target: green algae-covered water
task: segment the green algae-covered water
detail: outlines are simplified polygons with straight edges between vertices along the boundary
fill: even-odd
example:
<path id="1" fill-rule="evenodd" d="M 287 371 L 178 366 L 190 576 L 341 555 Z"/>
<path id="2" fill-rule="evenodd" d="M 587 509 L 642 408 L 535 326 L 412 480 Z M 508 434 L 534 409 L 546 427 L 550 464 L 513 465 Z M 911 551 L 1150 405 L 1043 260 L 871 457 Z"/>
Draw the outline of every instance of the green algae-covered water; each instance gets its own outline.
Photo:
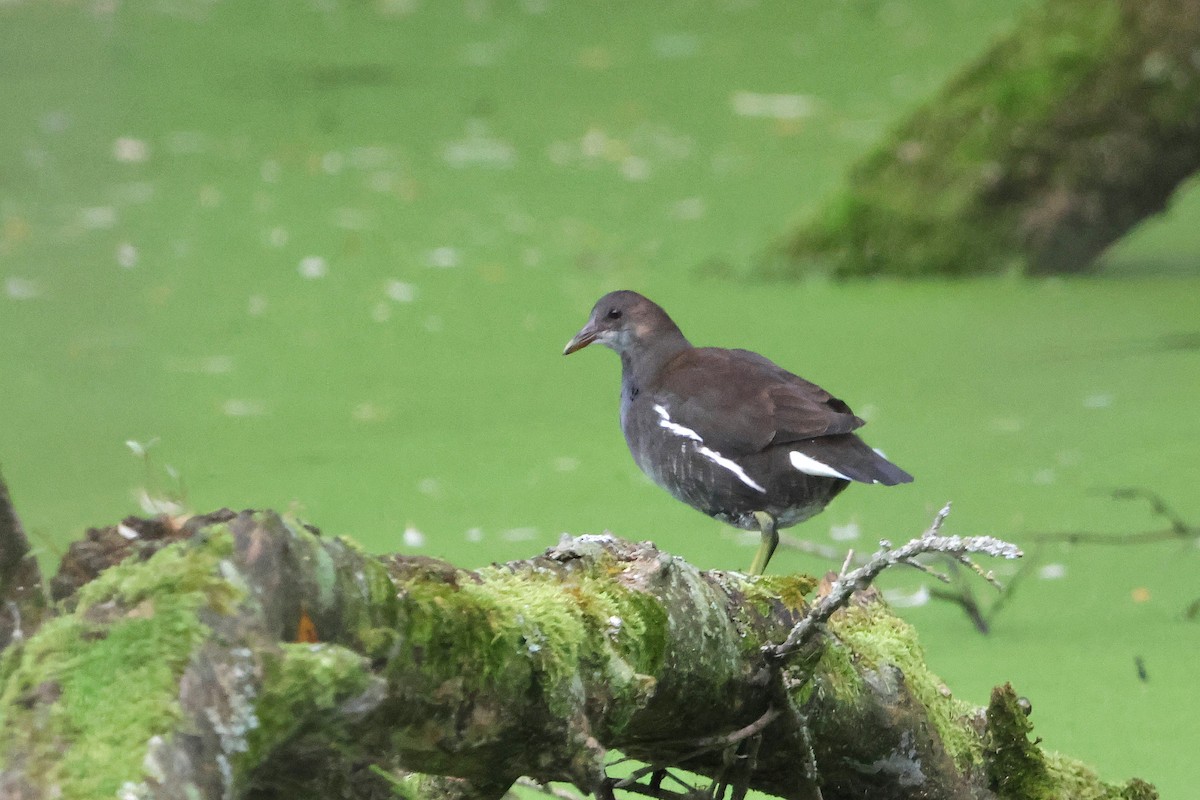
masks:
<path id="1" fill-rule="evenodd" d="M 375 550 L 436 555 L 468 566 L 533 555 L 565 533 L 608 531 L 656 543 L 705 567 L 745 568 L 755 543 L 671 500 L 636 471 L 617 428 L 617 358 L 595 347 L 564 360 L 559 353 L 602 292 L 634 287 L 663 304 L 695 343 L 750 347 L 834 391 L 870 421 L 865 437 L 918 478 L 910 487 L 851 487 L 826 513 L 792 532 L 825 544 L 866 550 L 919 533 L 946 500 L 955 502 L 948 529 L 1025 540 L 1039 531 L 1130 532 L 1164 527 L 1142 504 L 1108 499 L 1113 486 L 1149 486 L 1196 524 L 1200 377 L 1200 193 L 1193 190 L 1111 253 L 1097 278 L 1033 281 L 1004 277 L 958 283 L 762 284 L 739 279 L 776 233 L 835 187 L 838 176 L 894 118 L 1005 29 L 1024 3 L 950 1 L 813 4 L 747 1 L 610 5 L 558 2 L 228 2 L 0 3 L 0 462 L 26 523 L 48 561 L 87 525 L 105 523 L 166 497 L 198 511 L 222 505 L 293 509 L 328 532 L 350 535 Z M 1109 779 L 1143 776 L 1172 798 L 1189 796 L 1200 711 L 1194 673 L 1200 626 L 1182 613 L 1199 595 L 1200 552 L 1191 540 L 1135 548 L 1047 546 L 985 639 L 953 608 L 935 603 L 908 608 L 935 668 L 960 697 L 982 704 L 991 685 L 1008 679 L 1033 702 L 1036 730 L 1048 746 L 1093 763 Z M 772 570 L 823 570 L 837 566 L 784 550 Z M 901 598 L 919 593 L 921 575 L 884 581 Z"/>

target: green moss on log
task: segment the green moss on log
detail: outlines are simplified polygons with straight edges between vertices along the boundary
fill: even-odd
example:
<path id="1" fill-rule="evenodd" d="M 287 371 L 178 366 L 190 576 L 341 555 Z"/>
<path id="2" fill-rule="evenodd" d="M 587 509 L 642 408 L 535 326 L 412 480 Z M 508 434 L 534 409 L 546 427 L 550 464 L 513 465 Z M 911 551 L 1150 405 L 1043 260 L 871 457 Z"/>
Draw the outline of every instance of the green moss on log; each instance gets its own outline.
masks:
<path id="1" fill-rule="evenodd" d="M 902 122 L 849 172 L 845 186 L 783 242 L 765 272 L 787 276 L 817 270 L 838 274 L 955 275 L 1017 271 L 1033 273 L 1082 271 L 1110 244 L 1145 217 L 1161 211 L 1178 185 L 1200 167 L 1200 73 L 1193 60 L 1200 33 L 1200 10 L 1189 0 L 1046 0 L 1030 10 L 1012 32 Z"/>
<path id="2" fill-rule="evenodd" d="M 297 644 L 282 644 L 277 651 L 263 653 L 261 694 L 252 698 L 254 725 L 246 731 L 246 749 L 236 757 L 235 776 L 259 768 L 274 748 L 289 741 L 305 730 L 319 730 L 322 736 L 337 742 L 350 739 L 343 729 L 351 715 L 344 713 L 344 706 L 367 692 L 376 680 L 362 655 L 332 644 Z"/>
<path id="3" fill-rule="evenodd" d="M 1156 800 L 1158 793 L 1152 786 L 1135 778 L 1124 785 L 1100 781 L 1094 770 L 1074 759 L 1055 753 L 1043 751 L 1029 736 L 1033 729 L 1027 712 L 1010 684 L 994 687 L 986 714 L 985 757 L 986 772 L 990 788 L 1003 800 Z"/>
<path id="4" fill-rule="evenodd" d="M 243 590 L 220 571 L 220 563 L 232 554 L 232 540 L 227 531 L 214 531 L 204 540 L 169 546 L 145 563 L 132 559 L 103 573 L 81 591 L 72 614 L 51 620 L 28 642 L 4 652 L 0 706 L 24 718 L 7 720 L 0 741 L 0 772 L 12 758 L 21 756 L 25 774 L 38 774 L 66 800 L 114 797 L 126 776 L 139 774 L 147 742 L 156 735 L 168 736 L 179 719 L 178 682 L 194 649 L 204 641 L 208 631 L 198 615 L 202 608 L 224 613 L 241 599 Z"/>
<path id="5" fill-rule="evenodd" d="M 620 585 L 599 564 L 590 572 L 564 574 L 551 570 L 513 570 L 492 566 L 454 581 L 430 581 L 413 574 L 400 588 L 402 610 L 401 641 L 420 644 L 420 650 L 402 662 L 419 664 L 424 675 L 439 682 L 431 691 L 466 696 L 522 697 L 527 686 L 534 683 L 552 713 L 567 716 L 580 708 L 589 683 L 603 684 L 616 702 L 606 717 L 611 726 L 620 727 L 643 705 L 654 687 L 653 676 L 661 670 L 666 642 L 666 613 L 655 599 Z M 468 662 L 474 667 L 465 673 L 461 667 Z"/>
<path id="6" fill-rule="evenodd" d="M 831 621 L 831 630 L 853 655 L 853 663 L 843 648 L 834 648 L 842 657 L 841 662 L 835 661 L 845 673 L 838 678 L 843 684 L 852 685 L 851 681 L 859 680 L 864 668 L 878 671 L 889 665 L 898 668 L 903 675 L 906 687 L 921 705 L 942 746 L 961 772 L 967 772 L 982 761 L 983 753 L 978 739 L 965 722 L 976 712 L 973 706 L 955 698 L 943 682 L 929 670 L 915 630 L 908 623 L 897 617 L 881 602 L 871 602 L 861 605 L 853 605 L 836 614 Z"/>

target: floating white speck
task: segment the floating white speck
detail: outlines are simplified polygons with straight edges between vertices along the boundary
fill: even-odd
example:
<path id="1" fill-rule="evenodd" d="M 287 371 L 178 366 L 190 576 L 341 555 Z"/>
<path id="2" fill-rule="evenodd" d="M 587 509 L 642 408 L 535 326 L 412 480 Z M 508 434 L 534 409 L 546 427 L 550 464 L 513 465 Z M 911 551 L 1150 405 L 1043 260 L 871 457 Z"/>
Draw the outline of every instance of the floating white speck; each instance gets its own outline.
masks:
<path id="1" fill-rule="evenodd" d="M 264 240 L 269 246 L 276 248 L 281 248 L 285 246 L 289 240 L 289 234 L 287 230 L 280 226 L 276 226 L 265 233 Z"/>
<path id="2" fill-rule="evenodd" d="M 268 305 L 267 298 L 261 295 L 251 295 L 247 301 L 247 313 L 251 316 L 261 316 L 266 312 Z"/>
<path id="3" fill-rule="evenodd" d="M 926 585 L 922 585 L 914 591 L 908 591 L 896 589 L 885 590 L 883 594 L 886 601 L 892 606 L 897 608 L 918 607 L 928 604 L 931 598 L 930 590 Z"/>
<path id="4" fill-rule="evenodd" d="M 429 496 L 440 494 L 441 488 L 439 481 L 434 478 L 424 478 L 418 482 L 418 491 L 423 494 Z"/>
<path id="5" fill-rule="evenodd" d="M 858 539 L 861 535 L 861 531 L 857 522 L 852 521 L 842 525 L 831 525 L 829 533 L 831 541 L 850 541 Z"/>
<path id="6" fill-rule="evenodd" d="M 120 137 L 113 142 L 113 158 L 119 162 L 126 163 L 141 163 L 147 161 L 150 156 L 150 149 L 148 144 L 143 140 L 131 137 Z"/>
<path id="7" fill-rule="evenodd" d="M 417 292 L 416 288 L 413 284 L 398 280 L 389 280 L 385 286 L 385 294 L 391 300 L 398 303 L 410 303 L 416 300 Z"/>
<path id="8" fill-rule="evenodd" d="M 205 185 L 200 188 L 198 198 L 200 205 L 205 208 L 215 208 L 221 204 L 223 197 L 221 190 L 212 185 Z"/>
<path id="9" fill-rule="evenodd" d="M 1082 460 L 1082 453 L 1077 450 L 1064 450 L 1056 453 L 1056 461 L 1060 466 L 1067 467 L 1078 465 Z"/>
<path id="10" fill-rule="evenodd" d="M 670 214 L 672 218 L 685 221 L 697 220 L 704 217 L 707 209 L 705 201 L 703 197 L 696 196 L 682 199 L 673 204 L 671 208 Z"/>
<path id="11" fill-rule="evenodd" d="M 690 58 L 698 53 L 700 48 L 700 38 L 694 34 L 689 32 L 671 32 L 657 35 L 653 40 L 652 48 L 656 56 L 661 59 L 670 60 Z"/>
<path id="12" fill-rule="evenodd" d="M 324 278 L 328 272 L 328 267 L 326 259 L 322 256 L 305 256 L 300 262 L 298 266 L 298 273 L 305 279 L 312 280 Z"/>
<path id="13" fill-rule="evenodd" d="M 500 538 L 505 541 L 512 542 L 527 541 L 536 538 L 538 531 L 536 527 L 516 527 L 503 530 L 499 533 Z"/>
<path id="14" fill-rule="evenodd" d="M 1012 417 L 998 417 L 991 420 L 991 427 L 995 430 L 1002 433 L 1016 433 L 1021 431 L 1025 424 L 1023 419 Z"/>
<path id="15" fill-rule="evenodd" d="M 117 214 L 115 208 L 110 206 L 96 206 L 82 209 L 80 213 L 81 222 L 85 228 L 94 230 L 114 228 L 117 222 Z"/>
<path id="16" fill-rule="evenodd" d="M 475 67 L 490 67 L 496 63 L 501 53 L 501 48 L 498 43 L 478 41 L 466 43 L 461 50 L 461 60 L 465 65 Z"/>
<path id="17" fill-rule="evenodd" d="M 369 230 L 372 226 L 368 214 L 361 209 L 349 208 L 340 208 L 335 210 L 333 217 L 334 226 L 344 230 L 358 231 Z"/>
<path id="18" fill-rule="evenodd" d="M 850 480 L 847 476 L 833 468 L 799 451 L 790 451 L 789 459 L 794 467 L 801 472 L 812 476 L 839 478 L 846 480 Z"/>
<path id="19" fill-rule="evenodd" d="M 227 416 L 238 418 L 260 416 L 264 415 L 266 411 L 264 404 L 258 400 L 233 398 L 225 401 L 221 407 L 222 412 Z"/>
<path id="20" fill-rule="evenodd" d="M 385 301 L 380 301 L 373 306 L 371 312 L 371 317 L 372 321 L 382 324 L 390 320 L 392 313 L 392 308 L 391 304 Z"/>
<path id="21" fill-rule="evenodd" d="M 580 150 L 583 156 L 589 158 L 598 158 L 604 155 L 607 149 L 609 139 L 607 135 L 603 130 L 596 128 L 591 128 L 585 132 L 580 141 Z"/>
<path id="22" fill-rule="evenodd" d="M 645 158 L 638 156 L 629 156 L 622 160 L 620 170 L 623 177 L 627 180 L 634 182 L 639 182 L 647 180 L 650 176 L 651 171 L 650 166 L 650 162 Z"/>
<path id="23" fill-rule="evenodd" d="M 386 413 L 384 409 L 376 404 L 368 401 L 357 404 L 351 409 L 351 417 L 355 422 L 371 423 L 380 421 L 386 417 Z"/>
<path id="24" fill-rule="evenodd" d="M 444 324 L 441 316 L 437 315 L 429 315 L 423 322 L 423 328 L 430 333 L 440 333 L 444 328 Z"/>
<path id="25" fill-rule="evenodd" d="M 139 257 L 139 253 L 137 247 L 130 243 L 126 242 L 118 245 L 116 253 L 117 264 L 124 269 L 131 269 L 137 265 Z"/>
<path id="26" fill-rule="evenodd" d="M 321 159 L 321 168 L 326 174 L 333 175 L 340 173 L 344 168 L 346 159 L 344 155 L 337 151 L 331 151 L 324 154 Z"/>
<path id="27" fill-rule="evenodd" d="M 263 161 L 260 167 L 260 177 L 263 182 L 268 183 L 276 183 L 280 178 L 282 170 L 279 162 L 273 159 L 268 159 Z"/>
<path id="28" fill-rule="evenodd" d="M 1049 485 L 1054 483 L 1057 477 L 1054 469 L 1050 468 L 1045 468 L 1036 472 L 1032 477 L 1032 482 L 1036 485 Z"/>
<path id="29" fill-rule="evenodd" d="M 567 456 L 562 456 L 555 459 L 553 463 L 554 469 L 558 472 L 573 472 L 579 467 L 580 463 L 579 459 Z"/>
<path id="30" fill-rule="evenodd" d="M 378 170 L 370 173 L 365 180 L 365 185 L 372 191 L 380 193 L 390 193 L 395 189 L 397 181 L 395 174 L 389 171 L 383 170 Z"/>
<path id="31" fill-rule="evenodd" d="M 198 367 L 200 372 L 211 375 L 226 374 L 232 372 L 234 365 L 234 361 L 232 357 L 228 355 L 214 355 L 201 358 Z"/>
<path id="32" fill-rule="evenodd" d="M 160 441 L 158 437 L 153 437 L 145 442 L 140 442 L 132 439 L 126 440 L 125 444 L 131 451 L 134 455 L 140 458 L 144 458 L 149 450 Z"/>
<path id="33" fill-rule="evenodd" d="M 31 300 L 41 296 L 41 290 L 38 284 L 34 280 L 12 276 L 5 279 L 5 290 L 6 294 L 10 299 L 17 300 Z"/>
<path id="34" fill-rule="evenodd" d="M 575 153 L 575 149 L 570 143 L 561 141 L 556 141 L 551 143 L 547 146 L 546 155 L 549 161 L 556 166 L 563 167 L 571 163 L 574 159 Z"/>
<path id="35" fill-rule="evenodd" d="M 67 130 L 71 123 L 71 117 L 68 112 L 61 110 L 56 110 L 46 114 L 41 118 L 40 123 L 43 130 L 48 133 L 54 134 L 58 134 Z"/>
<path id="36" fill-rule="evenodd" d="M 207 147 L 207 141 L 204 133 L 192 131 L 178 131 L 167 134 L 166 141 L 167 150 L 179 155 L 193 155 L 204 151 Z"/>
<path id="37" fill-rule="evenodd" d="M 145 181 L 129 181 L 117 185 L 114 189 L 114 197 L 121 202 L 132 204 L 139 204 L 146 203 L 153 199 L 156 189 L 153 183 Z"/>
<path id="38" fill-rule="evenodd" d="M 427 264 L 432 267 L 439 268 L 450 268 L 457 267 L 460 263 L 460 253 L 456 248 L 448 246 L 442 246 L 430 250 L 426 255 Z"/>
<path id="39" fill-rule="evenodd" d="M 492 135 L 485 123 L 479 120 L 469 120 L 467 126 L 467 133 L 463 138 L 448 142 L 443 146 L 442 157 L 453 168 L 463 168 L 472 166 L 504 169 L 513 167 L 517 159 L 517 152 L 513 145 Z"/>
<path id="40" fill-rule="evenodd" d="M 128 540 L 133 540 L 139 538 L 139 535 L 137 531 L 123 523 L 119 523 L 117 527 L 117 532 L 124 538 Z"/>
<path id="41" fill-rule="evenodd" d="M 1044 565 L 1038 569 L 1038 577 L 1044 580 L 1054 580 L 1064 578 L 1066 574 L 1066 565 L 1059 563 L 1052 563 Z"/>
<path id="42" fill-rule="evenodd" d="M 747 91 L 735 91 L 730 99 L 734 113 L 740 116 L 787 120 L 794 120 L 811 116 L 815 109 L 815 101 L 811 96 L 799 94 L 772 94 Z"/>
<path id="43" fill-rule="evenodd" d="M 394 160 L 391 150 L 383 146 L 359 146 L 351 148 L 349 152 L 349 162 L 352 168 L 360 170 L 367 170 L 383 168 L 391 164 Z"/>
<path id="44" fill-rule="evenodd" d="M 468 542 L 475 543 L 482 541 L 484 537 L 484 533 L 482 529 L 478 527 L 472 527 L 465 532 L 464 537 Z"/>
<path id="45" fill-rule="evenodd" d="M 403 533 L 403 541 L 406 546 L 415 548 L 419 548 L 424 546 L 426 542 L 426 538 L 422 531 L 411 525 L 407 525 Z"/>
<path id="46" fill-rule="evenodd" d="M 1083 399 L 1083 407 L 1091 409 L 1101 409 L 1111 407 L 1113 400 L 1113 395 L 1108 393 L 1094 393 L 1087 396 Z"/>
<path id="47" fill-rule="evenodd" d="M 23 153 L 26 165 L 34 170 L 41 170 L 47 167 L 50 162 L 50 157 L 47 149 L 39 146 L 26 148 Z"/>
<path id="48" fill-rule="evenodd" d="M 741 531 L 726 527 L 721 528 L 722 536 L 732 536 L 738 546 L 746 547 L 757 546 L 761 544 L 761 533 L 757 531 Z"/>

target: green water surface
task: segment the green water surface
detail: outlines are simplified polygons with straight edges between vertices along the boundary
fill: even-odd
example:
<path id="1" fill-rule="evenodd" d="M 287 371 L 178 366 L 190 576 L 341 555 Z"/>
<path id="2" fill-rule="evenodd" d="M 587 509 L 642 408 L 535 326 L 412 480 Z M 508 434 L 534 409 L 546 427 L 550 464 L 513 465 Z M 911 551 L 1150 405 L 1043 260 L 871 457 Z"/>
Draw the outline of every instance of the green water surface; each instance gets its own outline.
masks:
<path id="1" fill-rule="evenodd" d="M 350 535 L 375 550 L 437 555 L 467 566 L 531 556 L 570 531 L 648 538 L 704 567 L 745 568 L 754 552 L 749 539 L 676 503 L 636 472 L 617 427 L 618 360 L 598 347 L 564 359 L 559 352 L 605 290 L 634 287 L 662 303 L 695 343 L 751 347 L 839 394 L 870 422 L 863 435 L 918 478 L 910 487 L 853 487 L 798 533 L 822 543 L 865 550 L 918 533 L 947 499 L 955 502 L 949 530 L 1026 540 L 1036 531 L 1128 532 L 1163 527 L 1140 503 L 1114 503 L 1104 493 L 1116 485 L 1152 487 L 1195 523 L 1200 380 L 1200 193 L 1193 189 L 1110 253 L 1098 278 L 1032 281 L 1007 276 L 959 283 L 761 284 L 740 279 L 773 237 L 835 187 L 839 175 L 894 119 L 1005 30 L 1025 2 L 677 2 L 661 3 L 522 1 L 0 2 L 0 464 L 36 542 L 49 560 L 84 529 L 138 511 L 141 490 L 203 511 L 218 506 L 292 508 L 330 533 Z M 1008 680 L 1031 699 L 1045 745 L 1091 762 L 1112 780 L 1141 775 L 1175 798 L 1194 790 L 1200 707 L 1195 675 L 1200 627 L 1181 613 L 1200 593 L 1197 546 L 1192 541 L 1135 548 L 1047 548 L 988 638 L 975 634 L 957 609 L 935 603 L 909 609 L 937 670 L 958 695 L 982 704 L 991 685 Z M 836 565 L 781 551 L 772 570 L 824 570 Z M 922 576 L 893 576 L 884 588 L 914 592 Z M 131 453 L 129 441 L 151 444 L 148 460 Z"/>

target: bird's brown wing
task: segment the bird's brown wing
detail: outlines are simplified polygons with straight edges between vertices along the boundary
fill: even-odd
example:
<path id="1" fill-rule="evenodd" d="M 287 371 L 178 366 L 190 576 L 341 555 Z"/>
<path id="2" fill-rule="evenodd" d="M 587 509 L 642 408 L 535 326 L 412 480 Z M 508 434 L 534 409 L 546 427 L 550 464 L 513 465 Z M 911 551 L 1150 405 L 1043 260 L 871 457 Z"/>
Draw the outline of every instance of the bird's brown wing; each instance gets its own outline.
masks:
<path id="1" fill-rule="evenodd" d="M 711 448 L 728 456 L 744 455 L 761 451 L 770 445 L 853 431 L 864 424 L 844 403 L 818 386 L 783 369 L 769 360 L 751 351 L 714 348 L 699 348 L 685 351 L 663 370 L 663 380 L 655 391 L 667 407 L 672 421 L 693 431 Z"/>

